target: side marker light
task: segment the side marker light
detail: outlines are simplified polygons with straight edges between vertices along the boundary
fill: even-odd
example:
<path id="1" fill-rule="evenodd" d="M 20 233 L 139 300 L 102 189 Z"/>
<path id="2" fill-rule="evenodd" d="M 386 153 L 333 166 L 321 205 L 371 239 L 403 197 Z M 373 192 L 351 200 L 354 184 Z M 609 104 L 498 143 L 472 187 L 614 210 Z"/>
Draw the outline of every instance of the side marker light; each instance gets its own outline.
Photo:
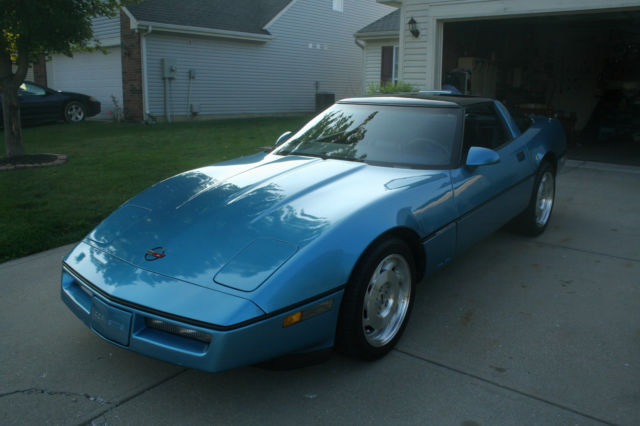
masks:
<path id="1" fill-rule="evenodd" d="M 296 312 L 287 316 L 283 320 L 283 327 L 287 327 L 308 319 L 328 311 L 332 308 L 333 304 L 333 299 L 330 299 L 311 306 L 304 310 Z"/>

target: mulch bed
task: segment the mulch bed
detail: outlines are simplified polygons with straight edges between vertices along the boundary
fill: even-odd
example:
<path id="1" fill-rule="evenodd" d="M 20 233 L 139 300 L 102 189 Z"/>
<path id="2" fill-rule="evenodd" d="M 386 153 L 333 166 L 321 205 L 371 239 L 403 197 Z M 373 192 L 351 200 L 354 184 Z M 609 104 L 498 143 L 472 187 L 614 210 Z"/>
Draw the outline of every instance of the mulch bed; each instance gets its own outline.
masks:
<path id="1" fill-rule="evenodd" d="M 44 154 L 38 154 L 18 156 L 7 158 L 0 158 L 0 171 L 7 170 L 22 169 L 60 165 L 66 162 L 67 156 L 63 154 L 56 154 L 46 153 Z"/>

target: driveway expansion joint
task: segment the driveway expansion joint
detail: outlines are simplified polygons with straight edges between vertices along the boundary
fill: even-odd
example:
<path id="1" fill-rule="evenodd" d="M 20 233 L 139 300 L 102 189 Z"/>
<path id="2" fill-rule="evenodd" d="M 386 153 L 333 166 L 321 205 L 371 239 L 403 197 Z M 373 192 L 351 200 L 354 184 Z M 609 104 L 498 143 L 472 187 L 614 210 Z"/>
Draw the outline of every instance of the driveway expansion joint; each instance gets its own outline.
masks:
<path id="1" fill-rule="evenodd" d="M 539 241 L 534 241 L 534 243 L 542 246 L 546 246 L 574 251 L 578 252 L 597 256 L 601 256 L 613 259 L 628 261 L 633 262 L 640 263 L 640 259 L 632 258 L 621 256 L 614 255 L 606 253 L 590 250 L 577 248 L 555 243 Z"/>
<path id="2" fill-rule="evenodd" d="M 535 400 L 543 403 L 588 419 L 594 421 L 610 426 L 615 426 L 616 424 L 579 411 L 570 407 L 543 398 L 502 384 L 492 380 L 483 377 L 433 360 L 402 350 L 396 348 L 393 350 L 410 357 L 430 364 L 473 379 L 481 381 L 488 384 L 510 392 L 515 393 L 529 399 Z"/>
<path id="3" fill-rule="evenodd" d="M 27 388 L 29 389 L 18 390 L 1 394 L 0 393 L 0 398 L 8 397 L 15 395 L 31 395 L 35 394 L 42 395 L 42 394 L 50 396 L 63 396 L 73 398 L 83 398 L 93 402 L 96 402 L 102 405 L 109 404 L 113 403 L 102 398 L 93 396 L 85 393 L 84 394 L 64 391 L 58 391 L 50 390 L 39 388 Z"/>
<path id="4" fill-rule="evenodd" d="M 81 424 L 95 424 L 93 423 L 101 424 L 101 418 L 107 414 L 111 411 L 136 398 L 174 379 L 180 375 L 188 371 L 190 369 L 184 368 L 176 373 L 165 378 L 155 383 L 153 383 L 143 389 L 138 391 L 131 395 L 126 397 L 121 400 L 114 402 L 109 403 L 110 407 L 103 411 L 97 414 L 93 414 L 91 418 L 80 423 Z"/>

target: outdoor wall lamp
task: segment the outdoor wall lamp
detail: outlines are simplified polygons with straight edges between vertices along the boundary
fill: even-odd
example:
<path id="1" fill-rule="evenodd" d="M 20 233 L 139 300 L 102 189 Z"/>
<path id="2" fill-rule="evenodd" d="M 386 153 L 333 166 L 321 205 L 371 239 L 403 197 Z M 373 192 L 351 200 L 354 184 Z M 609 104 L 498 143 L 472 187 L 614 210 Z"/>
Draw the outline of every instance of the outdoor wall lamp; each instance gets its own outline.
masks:
<path id="1" fill-rule="evenodd" d="M 419 36 L 420 32 L 417 26 L 417 22 L 415 21 L 413 17 L 410 17 L 412 18 L 408 21 L 409 29 L 410 33 L 412 34 L 414 38 L 417 38 Z"/>

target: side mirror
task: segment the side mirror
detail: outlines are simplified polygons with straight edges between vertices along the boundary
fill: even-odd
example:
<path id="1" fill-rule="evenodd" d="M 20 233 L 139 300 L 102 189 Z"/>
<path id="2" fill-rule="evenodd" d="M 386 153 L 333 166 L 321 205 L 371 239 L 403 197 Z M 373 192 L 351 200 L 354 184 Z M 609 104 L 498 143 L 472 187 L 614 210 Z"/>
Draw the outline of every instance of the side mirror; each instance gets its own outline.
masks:
<path id="1" fill-rule="evenodd" d="M 498 153 L 494 150 L 482 147 L 473 146 L 469 149 L 466 160 L 465 165 L 471 167 L 475 167 L 489 165 L 498 163 L 500 161 L 500 157 Z"/>
<path id="2" fill-rule="evenodd" d="M 291 131 L 287 131 L 281 135 L 276 141 L 274 145 L 274 149 L 275 148 L 279 146 L 290 138 L 293 134 L 293 132 Z"/>

